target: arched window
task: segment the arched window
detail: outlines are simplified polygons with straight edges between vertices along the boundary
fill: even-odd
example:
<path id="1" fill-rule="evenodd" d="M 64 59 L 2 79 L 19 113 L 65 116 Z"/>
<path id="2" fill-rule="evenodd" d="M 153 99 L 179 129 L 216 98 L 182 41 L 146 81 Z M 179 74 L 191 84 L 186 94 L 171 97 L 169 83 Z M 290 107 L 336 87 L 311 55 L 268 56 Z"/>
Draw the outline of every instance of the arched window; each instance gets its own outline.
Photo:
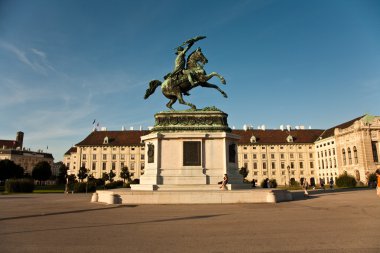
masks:
<path id="1" fill-rule="evenodd" d="M 349 161 L 349 164 L 352 164 L 351 150 L 350 148 L 347 148 L 348 157 Z"/>
<path id="2" fill-rule="evenodd" d="M 356 165 L 358 162 L 358 158 L 356 146 L 353 147 L 354 157 L 354 161 Z"/>
<path id="3" fill-rule="evenodd" d="M 330 157 L 329 162 L 329 167 L 332 168 L 332 159 Z"/>
<path id="4" fill-rule="evenodd" d="M 342 149 L 343 163 L 343 165 L 346 165 L 346 154 L 345 149 Z"/>

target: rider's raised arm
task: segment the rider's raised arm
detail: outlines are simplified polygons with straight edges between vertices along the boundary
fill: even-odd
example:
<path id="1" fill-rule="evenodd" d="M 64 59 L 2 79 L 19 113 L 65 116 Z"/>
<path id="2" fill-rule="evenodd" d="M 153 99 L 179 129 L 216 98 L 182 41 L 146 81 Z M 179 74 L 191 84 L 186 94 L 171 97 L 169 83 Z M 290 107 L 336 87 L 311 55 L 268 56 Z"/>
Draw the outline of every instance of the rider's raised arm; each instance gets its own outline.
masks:
<path id="1" fill-rule="evenodd" d="M 187 52 L 191 47 L 194 43 L 195 42 L 191 42 L 189 43 L 188 44 L 186 48 L 185 48 L 183 52 L 184 52 L 185 55 Z"/>

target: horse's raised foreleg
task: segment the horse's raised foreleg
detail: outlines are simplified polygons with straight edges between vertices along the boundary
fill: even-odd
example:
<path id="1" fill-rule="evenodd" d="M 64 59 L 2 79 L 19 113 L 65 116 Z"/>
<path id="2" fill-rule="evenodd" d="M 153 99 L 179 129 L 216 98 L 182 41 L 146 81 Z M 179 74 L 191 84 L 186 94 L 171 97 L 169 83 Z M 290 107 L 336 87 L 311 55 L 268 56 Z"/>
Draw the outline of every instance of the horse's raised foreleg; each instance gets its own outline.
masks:
<path id="1" fill-rule="evenodd" d="M 181 93 L 180 92 L 177 96 L 179 103 L 182 104 L 190 106 L 193 110 L 196 110 L 196 106 L 190 103 L 184 101 L 184 100 Z"/>
<path id="2" fill-rule="evenodd" d="M 227 94 L 221 89 L 216 85 L 208 83 L 209 82 L 205 82 L 198 84 L 202 87 L 211 88 L 217 89 L 225 98 L 227 98 Z"/>
<path id="3" fill-rule="evenodd" d="M 219 74 L 216 72 L 212 72 L 209 74 L 204 76 L 202 79 L 204 78 L 204 82 L 206 82 L 210 79 L 215 76 L 219 78 L 222 84 L 226 84 L 226 82 L 223 76 Z"/>

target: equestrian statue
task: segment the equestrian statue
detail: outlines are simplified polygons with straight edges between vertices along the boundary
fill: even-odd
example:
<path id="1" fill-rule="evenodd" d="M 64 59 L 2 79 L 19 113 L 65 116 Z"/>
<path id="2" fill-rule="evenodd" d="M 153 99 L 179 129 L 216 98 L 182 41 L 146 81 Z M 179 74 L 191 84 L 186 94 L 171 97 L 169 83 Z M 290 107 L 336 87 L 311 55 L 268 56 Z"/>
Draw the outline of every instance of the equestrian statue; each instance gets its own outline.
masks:
<path id="1" fill-rule="evenodd" d="M 204 36 L 198 36 L 184 42 L 183 44 L 176 48 L 176 57 L 174 70 L 166 75 L 163 82 L 156 80 L 150 81 L 149 86 L 145 94 L 144 99 L 146 99 L 155 92 L 156 88 L 161 85 L 161 89 L 164 96 L 170 100 L 166 105 L 170 110 L 174 110 L 171 106 L 178 100 L 180 104 L 188 105 L 191 109 L 196 110 L 196 106 L 194 104 L 184 101 L 183 95 L 190 96 L 189 91 L 198 86 L 217 89 L 223 96 L 227 98 L 227 94 L 216 85 L 206 82 L 210 79 L 215 76 L 219 78 L 222 84 L 226 84 L 225 79 L 220 74 L 213 72 L 207 75 L 203 67 L 208 62 L 207 58 L 203 55 L 201 48 L 198 48 L 188 55 L 186 62 L 185 59 L 187 51 L 198 41 L 207 38 Z"/>

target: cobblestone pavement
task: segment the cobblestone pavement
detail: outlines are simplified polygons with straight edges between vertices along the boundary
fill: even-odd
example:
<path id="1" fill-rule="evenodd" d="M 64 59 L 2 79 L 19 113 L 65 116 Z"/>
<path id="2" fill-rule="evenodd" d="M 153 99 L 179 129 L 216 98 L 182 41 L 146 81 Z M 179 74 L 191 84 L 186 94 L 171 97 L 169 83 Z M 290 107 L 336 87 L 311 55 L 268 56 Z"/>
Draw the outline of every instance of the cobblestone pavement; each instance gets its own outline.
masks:
<path id="1" fill-rule="evenodd" d="M 376 253 L 380 252 L 380 198 L 376 196 L 376 189 L 358 189 L 345 191 L 313 191 L 309 199 L 304 199 L 301 192 L 294 192 L 295 201 L 272 204 L 176 205 L 107 205 L 96 203 L 90 203 L 91 194 L 28 194 L 0 195 L 0 252 L 174 252 L 269 252 L 346 253 L 355 252 Z"/>

